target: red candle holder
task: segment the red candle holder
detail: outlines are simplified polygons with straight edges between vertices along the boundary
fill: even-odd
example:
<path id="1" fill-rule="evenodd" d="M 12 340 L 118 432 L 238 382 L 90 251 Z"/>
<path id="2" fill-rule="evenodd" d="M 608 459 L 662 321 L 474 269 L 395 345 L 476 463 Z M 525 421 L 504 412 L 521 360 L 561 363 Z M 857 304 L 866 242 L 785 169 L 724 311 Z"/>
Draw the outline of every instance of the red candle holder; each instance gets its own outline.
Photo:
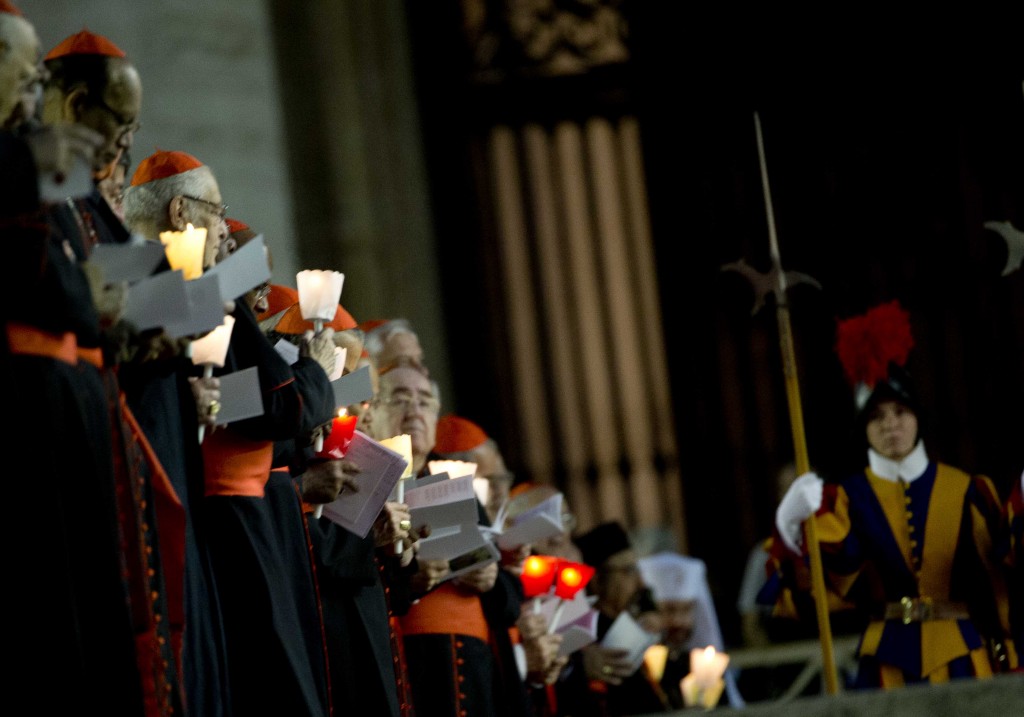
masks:
<path id="1" fill-rule="evenodd" d="M 356 428 L 357 416 L 348 415 L 343 408 L 332 421 L 330 433 L 326 436 L 322 449 L 317 452 L 317 456 L 323 458 L 342 458 L 352 440 Z"/>
<path id="2" fill-rule="evenodd" d="M 593 576 L 596 568 L 584 564 L 567 561 L 561 561 L 557 571 L 557 577 L 555 585 L 555 595 L 564 600 L 572 600 L 580 590 L 584 588 Z"/>
<path id="3" fill-rule="evenodd" d="M 555 579 L 558 560 L 554 557 L 539 555 L 530 555 L 524 562 L 522 572 L 520 576 L 526 598 L 538 597 L 548 593 Z"/>

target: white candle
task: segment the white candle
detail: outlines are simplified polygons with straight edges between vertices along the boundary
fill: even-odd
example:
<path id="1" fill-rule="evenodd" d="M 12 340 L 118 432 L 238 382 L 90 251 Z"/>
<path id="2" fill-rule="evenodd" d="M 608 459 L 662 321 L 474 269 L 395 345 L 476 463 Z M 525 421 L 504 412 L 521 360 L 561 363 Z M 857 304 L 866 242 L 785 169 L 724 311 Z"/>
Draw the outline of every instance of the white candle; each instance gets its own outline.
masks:
<path id="1" fill-rule="evenodd" d="M 183 271 L 185 280 L 190 280 L 198 278 L 202 275 L 204 253 L 207 234 L 207 229 L 202 227 L 196 228 L 189 222 L 183 232 L 173 231 L 161 232 L 159 236 L 165 248 L 165 253 L 172 269 Z"/>
<path id="2" fill-rule="evenodd" d="M 707 688 L 717 683 L 723 676 L 729 660 L 728 654 L 717 652 L 713 646 L 702 648 L 695 648 L 691 650 L 690 661 L 690 672 L 701 686 Z"/>
<path id="3" fill-rule="evenodd" d="M 296 278 L 301 315 L 304 319 L 313 321 L 319 330 L 323 321 L 332 321 L 337 312 L 344 281 L 344 274 L 339 272 L 327 270 L 304 270 L 297 273 Z"/>

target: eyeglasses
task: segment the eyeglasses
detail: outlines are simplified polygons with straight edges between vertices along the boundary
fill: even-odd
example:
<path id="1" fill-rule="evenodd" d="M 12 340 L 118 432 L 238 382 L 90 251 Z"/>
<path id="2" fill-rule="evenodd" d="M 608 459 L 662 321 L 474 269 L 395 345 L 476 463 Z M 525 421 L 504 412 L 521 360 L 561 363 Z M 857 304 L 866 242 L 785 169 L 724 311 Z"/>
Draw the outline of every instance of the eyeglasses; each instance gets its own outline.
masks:
<path id="1" fill-rule="evenodd" d="M 255 302 L 261 301 L 267 298 L 271 292 L 271 286 L 268 284 L 263 284 L 255 289 Z"/>
<path id="2" fill-rule="evenodd" d="M 122 135 L 129 133 L 137 133 L 141 128 L 142 124 L 137 118 L 133 119 L 127 118 L 108 104 L 99 96 L 96 100 L 96 104 L 110 114 L 116 121 Z"/>
<path id="3" fill-rule="evenodd" d="M 180 195 L 185 198 L 211 207 L 213 210 L 222 220 L 226 218 L 228 207 L 226 204 L 221 204 L 190 195 Z"/>
<path id="4" fill-rule="evenodd" d="M 419 412 L 432 415 L 439 412 L 440 404 L 439 400 L 434 397 L 418 397 L 403 395 L 393 396 L 386 401 L 386 405 L 390 408 L 401 411 L 404 414 L 408 414 L 414 406 Z"/>

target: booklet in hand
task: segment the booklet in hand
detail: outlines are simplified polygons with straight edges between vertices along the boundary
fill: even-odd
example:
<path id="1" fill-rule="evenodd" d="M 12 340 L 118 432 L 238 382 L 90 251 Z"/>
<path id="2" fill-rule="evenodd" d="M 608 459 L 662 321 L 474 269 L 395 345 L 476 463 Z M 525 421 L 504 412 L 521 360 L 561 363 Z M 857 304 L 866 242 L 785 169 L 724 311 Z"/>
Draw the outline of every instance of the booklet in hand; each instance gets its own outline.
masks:
<path id="1" fill-rule="evenodd" d="M 492 531 L 497 535 L 496 541 L 499 547 L 505 550 L 510 550 L 518 546 L 536 542 L 551 537 L 557 536 L 563 532 L 562 515 L 562 503 L 563 497 L 561 493 L 556 493 L 532 508 L 510 519 L 506 518 L 499 530 Z"/>
<path id="2" fill-rule="evenodd" d="M 407 466 L 407 462 L 403 456 L 356 430 L 345 454 L 345 458 L 350 460 L 361 469 L 355 477 L 358 491 L 341 493 L 335 501 L 323 506 L 323 515 L 352 533 L 364 537 L 368 534 L 374 522 Z"/>
<path id="3" fill-rule="evenodd" d="M 657 643 L 658 637 L 644 630 L 628 612 L 621 612 L 609 628 L 601 642 L 602 647 L 628 651 L 627 659 L 631 662 L 631 674 L 637 670 L 643 661 L 646 650 L 652 645 Z"/>

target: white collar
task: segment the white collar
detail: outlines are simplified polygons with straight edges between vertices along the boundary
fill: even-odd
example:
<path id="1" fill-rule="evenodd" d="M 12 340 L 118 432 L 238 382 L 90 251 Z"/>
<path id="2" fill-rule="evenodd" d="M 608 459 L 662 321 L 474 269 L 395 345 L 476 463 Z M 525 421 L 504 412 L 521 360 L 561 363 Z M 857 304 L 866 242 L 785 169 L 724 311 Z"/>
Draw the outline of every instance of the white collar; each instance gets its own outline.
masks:
<path id="1" fill-rule="evenodd" d="M 869 467 L 877 475 L 886 480 L 894 482 L 900 480 L 909 483 L 921 476 L 927 468 L 929 460 L 923 443 L 920 439 L 914 449 L 901 461 L 894 461 L 883 456 L 869 447 L 868 451 Z"/>

